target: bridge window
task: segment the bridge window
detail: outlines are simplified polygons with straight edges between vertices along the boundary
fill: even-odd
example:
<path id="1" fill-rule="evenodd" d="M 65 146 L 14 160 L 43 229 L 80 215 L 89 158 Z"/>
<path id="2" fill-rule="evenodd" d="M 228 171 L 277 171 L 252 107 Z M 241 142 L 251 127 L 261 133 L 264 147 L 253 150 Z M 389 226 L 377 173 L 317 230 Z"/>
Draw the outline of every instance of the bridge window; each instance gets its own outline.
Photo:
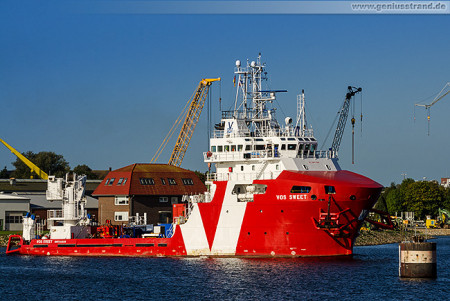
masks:
<path id="1" fill-rule="evenodd" d="M 216 146 L 211 146 L 211 150 L 212 152 L 216 152 Z"/>
<path id="2" fill-rule="evenodd" d="M 232 152 L 236 151 L 236 145 L 231 145 L 231 150 Z"/>
<path id="3" fill-rule="evenodd" d="M 255 145 L 254 148 L 255 146 L 255 150 L 264 150 L 265 149 L 265 145 Z"/>
<path id="4" fill-rule="evenodd" d="M 251 145 L 245 145 L 245 149 L 246 151 L 250 151 L 251 149 Z"/>
<path id="5" fill-rule="evenodd" d="M 307 186 L 294 186 L 292 187 L 290 192 L 293 193 L 310 193 L 311 189 L 311 187 Z"/>
<path id="6" fill-rule="evenodd" d="M 281 150 L 286 150 L 286 145 L 284 144 L 281 145 Z"/>
<path id="7" fill-rule="evenodd" d="M 225 145 L 224 147 L 224 151 L 227 152 L 229 152 L 230 148 L 230 146 L 229 145 Z"/>
<path id="8" fill-rule="evenodd" d="M 218 146 L 218 152 L 222 152 L 223 150 L 223 146 Z"/>
<path id="9" fill-rule="evenodd" d="M 243 149 L 243 145 L 238 145 L 238 151 L 242 151 Z"/>
<path id="10" fill-rule="evenodd" d="M 288 144 L 288 150 L 295 150 L 297 145 L 295 144 Z"/>

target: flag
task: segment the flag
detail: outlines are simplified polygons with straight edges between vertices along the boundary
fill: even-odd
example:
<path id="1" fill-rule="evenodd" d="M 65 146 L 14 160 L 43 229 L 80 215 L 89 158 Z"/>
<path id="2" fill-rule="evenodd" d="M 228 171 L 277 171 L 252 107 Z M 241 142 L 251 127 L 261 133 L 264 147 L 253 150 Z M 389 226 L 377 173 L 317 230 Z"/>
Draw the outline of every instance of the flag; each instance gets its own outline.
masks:
<path id="1" fill-rule="evenodd" d="M 234 76 L 233 83 L 235 87 L 236 81 L 236 76 Z"/>

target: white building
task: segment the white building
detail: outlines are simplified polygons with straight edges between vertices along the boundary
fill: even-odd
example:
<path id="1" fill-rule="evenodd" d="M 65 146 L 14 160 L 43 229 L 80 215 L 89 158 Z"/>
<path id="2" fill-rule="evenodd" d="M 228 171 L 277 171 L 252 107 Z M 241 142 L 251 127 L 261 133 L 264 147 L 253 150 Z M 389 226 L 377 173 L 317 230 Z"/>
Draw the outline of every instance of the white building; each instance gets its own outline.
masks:
<path id="1" fill-rule="evenodd" d="M 21 197 L 16 194 L 12 193 L 0 193 L 0 231 L 22 231 L 22 220 L 24 215 L 28 212 L 30 212 L 30 199 L 25 197 Z"/>

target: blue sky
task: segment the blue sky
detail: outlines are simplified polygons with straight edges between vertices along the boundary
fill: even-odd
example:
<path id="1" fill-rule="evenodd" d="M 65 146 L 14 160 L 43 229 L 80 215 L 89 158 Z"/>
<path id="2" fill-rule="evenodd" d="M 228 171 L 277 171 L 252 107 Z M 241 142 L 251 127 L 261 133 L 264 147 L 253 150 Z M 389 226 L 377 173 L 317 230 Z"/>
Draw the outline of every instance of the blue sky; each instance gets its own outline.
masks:
<path id="1" fill-rule="evenodd" d="M 271 88 L 289 90 L 278 98 L 281 108 L 278 112 L 279 119 L 284 119 L 284 114 L 295 115 L 297 94 L 305 88 L 309 121 L 319 141 L 324 140 L 349 85 L 363 87 L 363 132 L 357 124 L 355 165 L 351 165 L 351 137 L 348 123 L 340 151 L 340 167 L 368 176 L 385 185 L 403 180 L 402 172 L 417 180 L 450 176 L 449 133 L 450 95 L 431 108 L 431 135 L 427 136 L 426 111 L 417 108 L 415 124 L 413 118 L 414 103 L 430 100 L 450 79 L 450 20 L 448 15 L 196 15 L 104 14 L 72 12 L 73 1 L 69 9 L 47 5 L 19 1 L 1 1 L 0 6 L 0 92 L 2 129 L 0 137 L 20 151 L 53 151 L 64 156 L 71 166 L 86 164 L 95 169 L 117 168 L 137 162 L 149 162 L 164 137 L 202 77 L 222 77 L 222 84 L 213 83 L 213 114 L 217 122 L 219 115 L 217 104 L 220 94 L 224 106 L 231 105 L 233 98 L 233 71 L 235 60 L 255 59 L 261 51 L 271 79 Z M 203 114 L 181 167 L 203 171 L 207 168 L 202 159 L 202 153 L 207 147 L 206 114 Z M 11 169 L 15 158 L 4 146 L 0 151 L 0 166 Z M 165 163 L 171 154 L 172 142 L 160 158 L 160 162 Z"/>

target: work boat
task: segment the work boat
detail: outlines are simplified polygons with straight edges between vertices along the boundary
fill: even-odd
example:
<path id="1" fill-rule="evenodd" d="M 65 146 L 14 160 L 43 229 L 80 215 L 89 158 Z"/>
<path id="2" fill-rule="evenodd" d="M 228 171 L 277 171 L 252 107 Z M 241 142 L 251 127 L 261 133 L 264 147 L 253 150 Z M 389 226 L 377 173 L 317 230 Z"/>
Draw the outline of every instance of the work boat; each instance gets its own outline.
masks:
<path id="1" fill-rule="evenodd" d="M 50 237 L 35 238 L 33 216 L 24 218 L 24 236 L 11 236 L 6 252 L 10 254 L 93 256 L 260 256 L 264 257 L 281 256 L 287 257 L 351 255 L 359 228 L 379 196 L 382 186 L 368 178 L 339 168 L 336 147 L 320 152 L 312 128 L 307 125 L 305 111 L 305 98 L 303 93 L 297 97 L 297 117 L 295 122 L 288 116 L 281 125 L 272 106 L 277 94 L 284 91 L 263 89 L 266 74 L 260 57 L 242 67 L 240 61 L 236 61 L 235 76 L 236 97 L 231 111 L 222 111 L 222 118 L 211 134 L 209 150 L 203 153 L 204 160 L 210 168 L 206 184 L 208 189 L 204 194 L 185 196 L 183 204 L 173 204 L 173 222 L 163 230 L 158 226 L 135 223 L 126 227 L 113 226 L 109 224 L 98 227 L 90 226 L 89 217 L 83 212 L 83 176 L 72 179 L 49 179 L 49 198 L 63 200 L 62 214 L 50 218 Z M 337 134 L 339 144 L 342 137 L 342 127 Z M 14 239 L 18 246 L 12 247 Z"/>

